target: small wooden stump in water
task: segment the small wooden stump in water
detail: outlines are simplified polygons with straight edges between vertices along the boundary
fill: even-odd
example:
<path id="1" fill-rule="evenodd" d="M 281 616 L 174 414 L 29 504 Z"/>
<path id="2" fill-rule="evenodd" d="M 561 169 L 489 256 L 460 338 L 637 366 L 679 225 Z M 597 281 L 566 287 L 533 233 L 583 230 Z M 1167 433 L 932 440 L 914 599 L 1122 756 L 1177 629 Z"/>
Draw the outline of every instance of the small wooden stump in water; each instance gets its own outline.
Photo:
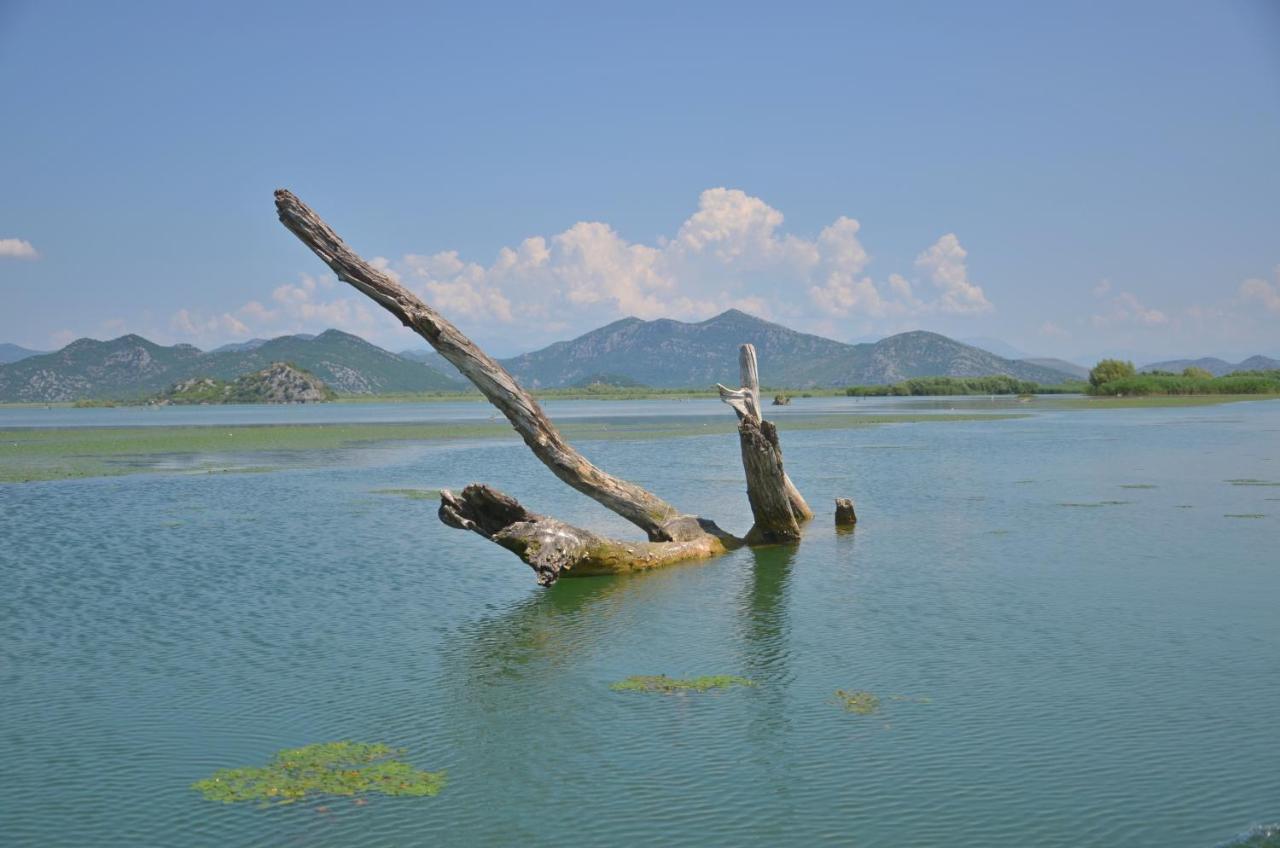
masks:
<path id="1" fill-rule="evenodd" d="M 773 405 L 778 406 L 788 405 L 792 402 L 790 396 L 783 394 L 776 394 L 773 400 Z"/>
<path id="2" fill-rule="evenodd" d="M 852 527 L 856 525 L 857 519 L 853 500 L 848 498 L 837 498 L 835 501 L 836 508 L 835 513 L 835 525 L 838 527 Z"/>

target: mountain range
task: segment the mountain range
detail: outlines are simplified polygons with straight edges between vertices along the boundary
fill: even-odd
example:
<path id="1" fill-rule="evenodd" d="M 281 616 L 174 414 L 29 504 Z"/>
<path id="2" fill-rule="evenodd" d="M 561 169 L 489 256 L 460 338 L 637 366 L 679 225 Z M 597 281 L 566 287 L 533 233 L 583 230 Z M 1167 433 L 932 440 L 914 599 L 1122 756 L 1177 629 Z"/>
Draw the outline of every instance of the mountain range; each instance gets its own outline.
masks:
<path id="1" fill-rule="evenodd" d="M 876 342 L 852 345 L 789 329 L 733 309 L 704 321 L 692 324 L 668 319 L 645 321 L 628 317 L 570 340 L 502 362 L 520 380 L 533 388 L 573 385 L 592 375 L 625 378 L 650 386 L 681 387 L 737 384 L 738 376 L 738 345 L 749 342 L 757 346 L 762 386 L 796 388 L 892 383 L 914 376 L 984 376 L 1002 374 L 1043 383 L 1060 383 L 1072 377 L 1062 371 L 1006 359 L 931 332 L 915 331 L 894 335 Z"/>
<path id="2" fill-rule="evenodd" d="M 80 339 L 53 353 L 31 356 L 0 367 L 0 402 L 55 402 L 82 399 L 131 399 L 153 394 L 183 380 L 204 376 L 228 381 L 278 362 L 290 362 L 316 375 L 335 391 L 347 395 L 455 390 L 458 382 L 430 367 L 401 358 L 358 337 L 332 329 L 317 336 L 283 336 L 246 349 L 223 349 L 206 353 L 191 345 L 160 346 L 134 334 L 107 341 Z"/>
<path id="3" fill-rule="evenodd" d="M 734 309 L 704 321 L 689 323 L 668 319 L 647 320 L 625 318 L 572 339 L 501 361 L 520 381 L 533 388 L 569 387 L 593 382 L 660 387 L 708 387 L 717 382 L 733 385 L 738 381 L 737 350 L 742 342 L 754 343 L 759 354 L 762 385 L 773 388 L 829 387 L 892 383 L 916 376 L 1006 376 L 1052 385 L 1084 376 L 1086 369 L 1057 359 L 1009 359 L 932 332 L 914 331 L 854 345 L 790 329 Z M 208 352 L 186 344 L 160 346 L 134 334 L 108 341 L 81 339 L 56 352 L 32 355 L 0 366 L 0 402 L 53 402 L 83 399 L 128 399 L 144 397 L 196 376 L 231 380 L 278 362 L 289 362 L 311 372 L 340 394 L 353 395 L 454 391 L 470 387 L 449 363 L 432 350 L 420 348 L 394 354 L 344 331 L 329 330 L 316 336 L 294 335 L 232 343 Z M 1222 361 L 1222 369 L 1277 367 L 1275 361 L 1256 356 L 1235 367 Z M 1172 371 L 1211 360 L 1150 365 Z"/>
<path id="4" fill-rule="evenodd" d="M 1232 364 L 1220 358 L 1208 357 L 1192 360 L 1172 360 L 1144 365 L 1139 371 L 1166 371 L 1178 373 L 1189 367 L 1197 367 L 1208 371 L 1215 376 L 1220 376 L 1237 371 L 1260 371 L 1280 369 L 1280 360 L 1260 355 L 1256 355 L 1236 364 Z"/>

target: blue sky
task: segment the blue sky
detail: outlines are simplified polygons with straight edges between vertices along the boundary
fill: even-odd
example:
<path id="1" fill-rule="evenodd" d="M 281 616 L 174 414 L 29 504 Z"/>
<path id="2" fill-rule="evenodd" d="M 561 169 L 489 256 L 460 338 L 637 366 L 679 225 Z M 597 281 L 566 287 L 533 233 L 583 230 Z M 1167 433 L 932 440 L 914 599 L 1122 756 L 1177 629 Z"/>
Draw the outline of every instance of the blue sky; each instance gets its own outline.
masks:
<path id="1" fill-rule="evenodd" d="M 128 332 L 207 347 L 235 339 L 340 326 L 396 350 L 420 343 L 340 284 L 274 219 L 271 190 L 288 186 L 317 209 L 359 251 L 378 260 L 498 355 L 528 350 L 629 314 L 697 320 L 731 306 L 843 340 L 916 328 L 1001 339 L 1033 354 L 1073 357 L 1280 353 L 1280 5 L 1274 2 L 694 4 L 145 3 L 0 2 L 0 80 L 4 80 L 0 214 L 0 339 L 46 350 L 83 335 L 105 338 Z"/>

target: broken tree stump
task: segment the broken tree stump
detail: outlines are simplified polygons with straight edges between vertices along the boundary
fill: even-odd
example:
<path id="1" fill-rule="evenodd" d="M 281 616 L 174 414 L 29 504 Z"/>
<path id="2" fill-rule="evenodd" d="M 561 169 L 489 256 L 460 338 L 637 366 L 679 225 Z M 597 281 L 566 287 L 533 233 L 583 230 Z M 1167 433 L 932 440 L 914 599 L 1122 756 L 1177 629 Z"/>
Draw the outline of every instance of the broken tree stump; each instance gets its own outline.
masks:
<path id="1" fill-rule="evenodd" d="M 760 411 L 758 361 L 754 345 L 742 344 L 739 356 L 741 387 L 735 391 L 717 383 L 722 400 L 733 408 L 739 419 L 739 435 L 749 500 L 755 523 L 746 538 L 748 544 L 795 542 L 800 536 L 799 524 L 812 518 L 812 511 L 784 471 L 781 450 L 775 426 L 762 418 Z"/>
<path id="2" fill-rule="evenodd" d="M 857 519 L 853 500 L 848 498 L 835 498 L 835 525 L 838 527 L 852 527 L 856 525 Z"/>

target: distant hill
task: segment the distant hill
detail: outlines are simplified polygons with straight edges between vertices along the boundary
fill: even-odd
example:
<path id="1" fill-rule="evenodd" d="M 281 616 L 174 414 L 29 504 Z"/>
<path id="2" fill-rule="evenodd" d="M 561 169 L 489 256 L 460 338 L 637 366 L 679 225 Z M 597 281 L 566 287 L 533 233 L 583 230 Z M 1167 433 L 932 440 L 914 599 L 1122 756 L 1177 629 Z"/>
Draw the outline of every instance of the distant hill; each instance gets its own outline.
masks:
<path id="1" fill-rule="evenodd" d="M 135 399 L 154 394 L 180 381 L 202 376 L 230 381 L 278 362 L 291 362 L 315 375 L 335 391 L 344 394 L 360 394 L 454 390 L 457 382 L 424 364 L 408 361 L 350 334 L 331 330 L 314 337 L 288 336 L 273 339 L 248 350 L 224 350 L 206 353 L 190 345 L 161 346 L 133 334 L 109 341 L 79 339 L 59 351 L 0 366 L 0 402 L 55 402 L 82 399 Z"/>
<path id="2" fill-rule="evenodd" d="M 1141 367 L 1139 371 L 1166 371 L 1179 373 L 1188 367 L 1202 368 L 1217 376 L 1229 374 L 1235 371 L 1264 370 L 1280 369 L 1280 360 L 1260 355 L 1255 355 L 1235 365 L 1214 356 L 1192 360 L 1173 360 L 1149 364 Z"/>
<path id="3" fill-rule="evenodd" d="M 38 351 L 29 349 L 10 343 L 0 343 L 0 364 L 6 364 L 18 361 L 26 358 L 44 353 L 43 351 Z"/>
<path id="4" fill-rule="evenodd" d="M 692 324 L 668 319 L 645 321 L 634 318 L 623 319 L 574 339 L 502 361 L 521 381 L 533 387 L 574 386 L 595 375 L 606 374 L 657 387 L 705 387 L 717 382 L 734 385 L 738 378 L 737 351 L 740 343 L 753 342 L 759 355 L 762 385 L 793 388 L 891 383 L 915 376 L 986 376 L 1002 374 L 1043 383 L 1059 383 L 1072 378 L 1068 373 L 1034 364 L 1005 359 L 937 334 L 921 331 L 898 334 L 873 343 L 852 345 L 786 328 L 734 309 L 704 321 Z"/>
<path id="5" fill-rule="evenodd" d="M 1034 365 L 1060 371 L 1082 380 L 1088 380 L 1089 368 L 1064 360 L 1056 358 L 1022 358 L 1021 361 Z"/>
<path id="6" fill-rule="evenodd" d="M 159 405 L 228 404 L 294 404 L 332 401 L 337 395 L 315 376 L 288 363 L 276 362 L 259 371 L 241 376 L 230 382 L 208 377 L 198 377 L 180 381 L 148 402 Z"/>

